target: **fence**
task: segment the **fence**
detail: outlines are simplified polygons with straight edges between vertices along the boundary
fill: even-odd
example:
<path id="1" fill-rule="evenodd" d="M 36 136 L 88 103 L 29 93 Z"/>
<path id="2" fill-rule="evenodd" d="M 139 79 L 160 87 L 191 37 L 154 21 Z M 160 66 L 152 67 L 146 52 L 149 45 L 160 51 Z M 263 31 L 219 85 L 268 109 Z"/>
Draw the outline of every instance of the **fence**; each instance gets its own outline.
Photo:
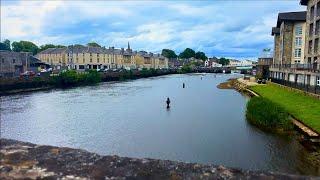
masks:
<path id="1" fill-rule="evenodd" d="M 311 63 L 307 64 L 275 64 L 271 65 L 270 69 L 271 68 L 275 68 L 279 70 L 289 70 L 293 71 L 298 70 L 298 71 L 315 72 L 320 72 L 320 64 L 318 63 L 309 64 Z"/>
<path id="2" fill-rule="evenodd" d="M 271 78 L 271 80 L 272 82 L 280 84 L 286 86 L 297 89 L 307 92 L 316 94 L 320 95 L 320 86 L 312 86 L 302 83 L 292 82 L 284 80 Z"/>

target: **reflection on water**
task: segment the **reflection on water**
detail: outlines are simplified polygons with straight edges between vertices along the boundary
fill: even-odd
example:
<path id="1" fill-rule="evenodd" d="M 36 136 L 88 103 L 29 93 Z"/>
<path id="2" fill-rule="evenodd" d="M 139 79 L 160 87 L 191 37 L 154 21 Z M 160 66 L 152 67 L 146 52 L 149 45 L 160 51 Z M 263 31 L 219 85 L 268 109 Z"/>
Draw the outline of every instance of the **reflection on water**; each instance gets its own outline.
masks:
<path id="1" fill-rule="evenodd" d="M 211 163 L 256 170 L 268 170 L 295 173 L 320 175 L 319 167 L 314 161 L 314 155 L 306 151 L 296 139 L 295 135 L 282 136 L 265 133 L 247 124 L 244 113 L 247 98 L 232 90 L 217 90 L 216 85 L 235 75 L 192 74 L 194 75 L 174 75 L 123 82 L 103 83 L 97 86 L 82 87 L 63 90 L 56 90 L 1 97 L 1 137 L 27 141 L 34 143 L 80 148 L 106 155 L 115 154 L 122 156 L 158 158 L 190 162 Z M 167 110 L 165 101 L 168 96 L 171 101 L 171 108 Z M 186 88 L 182 89 L 182 83 L 186 83 Z"/>

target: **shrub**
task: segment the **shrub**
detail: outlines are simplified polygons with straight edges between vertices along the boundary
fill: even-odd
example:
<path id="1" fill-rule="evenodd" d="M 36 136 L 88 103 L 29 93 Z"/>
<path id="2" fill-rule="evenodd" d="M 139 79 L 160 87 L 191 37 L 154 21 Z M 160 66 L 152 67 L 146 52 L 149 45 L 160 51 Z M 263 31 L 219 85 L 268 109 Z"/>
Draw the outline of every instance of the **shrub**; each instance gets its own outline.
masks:
<path id="1" fill-rule="evenodd" d="M 281 129 L 288 130 L 293 128 L 293 126 L 291 122 L 291 119 L 288 113 L 284 108 L 277 104 L 265 98 L 259 97 L 254 97 L 249 100 L 249 101 L 247 105 L 246 117 L 249 122 L 255 125 L 264 129 L 273 130 L 277 130 Z"/>

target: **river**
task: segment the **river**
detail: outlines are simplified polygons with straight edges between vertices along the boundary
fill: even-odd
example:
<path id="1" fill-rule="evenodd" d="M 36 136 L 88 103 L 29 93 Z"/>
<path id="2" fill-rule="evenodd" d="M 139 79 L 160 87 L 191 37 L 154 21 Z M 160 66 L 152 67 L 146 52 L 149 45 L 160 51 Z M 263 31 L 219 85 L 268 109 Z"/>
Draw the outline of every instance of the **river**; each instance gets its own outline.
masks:
<path id="1" fill-rule="evenodd" d="M 83 149 L 105 155 L 115 155 L 133 157 L 141 157 L 174 160 L 189 162 L 210 163 L 253 170 L 269 170 L 281 172 L 300 174 L 320 175 L 320 169 L 314 162 L 312 153 L 308 152 L 296 139 L 295 135 L 283 136 L 266 133 L 248 124 L 245 118 L 246 103 L 248 98 L 233 90 L 222 90 L 215 87 L 220 83 L 232 77 L 240 75 L 204 74 L 190 74 L 188 75 L 172 75 L 122 82 L 107 82 L 94 86 L 90 86 L 29 93 L 1 97 L 1 137 L 48 145 L 63 146 Z M 171 109 L 166 109 L 165 100 L 169 96 L 171 100 Z M 182 83 L 185 83 L 186 87 L 182 89 Z"/>

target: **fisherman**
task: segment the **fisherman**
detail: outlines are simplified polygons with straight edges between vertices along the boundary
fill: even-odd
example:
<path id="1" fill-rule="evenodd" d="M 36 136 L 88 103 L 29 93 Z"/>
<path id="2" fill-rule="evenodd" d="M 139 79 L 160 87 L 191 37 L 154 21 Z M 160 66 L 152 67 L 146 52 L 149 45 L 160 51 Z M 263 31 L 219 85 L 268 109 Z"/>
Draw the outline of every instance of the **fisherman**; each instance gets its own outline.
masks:
<path id="1" fill-rule="evenodd" d="M 185 83 L 183 83 L 183 88 L 185 88 Z"/>
<path id="2" fill-rule="evenodd" d="M 170 108 L 170 100 L 168 96 L 166 101 L 167 105 L 167 108 Z"/>

